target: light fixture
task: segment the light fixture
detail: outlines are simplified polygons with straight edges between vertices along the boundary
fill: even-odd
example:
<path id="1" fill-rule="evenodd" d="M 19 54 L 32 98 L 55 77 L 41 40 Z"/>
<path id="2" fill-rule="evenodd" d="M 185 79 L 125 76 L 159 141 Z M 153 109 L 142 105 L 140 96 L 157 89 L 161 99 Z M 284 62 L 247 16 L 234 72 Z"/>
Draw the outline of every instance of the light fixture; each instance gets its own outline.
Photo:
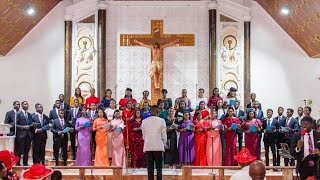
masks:
<path id="1" fill-rule="evenodd" d="M 287 6 L 283 6 L 281 9 L 281 14 L 285 15 L 289 15 L 290 13 L 290 8 Z"/>
<path id="2" fill-rule="evenodd" d="M 34 15 L 35 11 L 33 7 L 31 6 L 27 6 L 24 11 L 25 11 L 26 15 L 30 16 Z"/>

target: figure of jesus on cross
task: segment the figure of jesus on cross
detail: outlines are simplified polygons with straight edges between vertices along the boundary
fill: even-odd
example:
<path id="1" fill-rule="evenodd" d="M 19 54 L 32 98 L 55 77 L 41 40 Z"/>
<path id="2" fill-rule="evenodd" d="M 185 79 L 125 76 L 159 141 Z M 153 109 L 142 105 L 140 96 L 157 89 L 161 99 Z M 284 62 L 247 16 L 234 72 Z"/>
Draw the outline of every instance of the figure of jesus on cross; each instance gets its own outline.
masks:
<path id="1" fill-rule="evenodd" d="M 172 46 L 194 46 L 195 40 L 194 34 L 163 34 L 163 20 L 151 20 L 151 34 L 120 34 L 120 46 L 135 46 L 146 47 L 151 50 L 151 66 L 150 70 L 151 82 L 151 98 L 152 104 L 156 104 L 158 100 L 162 97 L 161 94 L 161 89 L 163 89 L 163 63 L 164 59 L 163 56 L 164 48 Z"/>
<path id="2" fill-rule="evenodd" d="M 177 39 L 173 41 L 162 45 L 157 42 L 156 43 L 152 45 L 150 44 L 146 44 L 135 39 L 134 38 L 134 43 L 136 43 L 144 47 L 150 48 L 151 49 L 152 57 L 151 62 L 150 77 L 154 79 L 154 83 L 155 89 L 160 89 L 160 77 L 162 76 L 163 68 L 161 56 L 161 54 L 164 48 L 172 46 L 179 46 L 179 44 L 177 44 L 179 41 L 179 39 Z"/>

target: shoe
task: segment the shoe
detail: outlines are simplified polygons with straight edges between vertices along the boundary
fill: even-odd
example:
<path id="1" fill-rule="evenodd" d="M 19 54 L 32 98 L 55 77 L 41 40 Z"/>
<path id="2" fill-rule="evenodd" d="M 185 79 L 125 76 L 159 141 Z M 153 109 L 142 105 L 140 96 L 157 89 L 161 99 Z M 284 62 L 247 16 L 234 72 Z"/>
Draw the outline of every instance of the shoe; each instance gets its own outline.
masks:
<path id="1" fill-rule="evenodd" d="M 17 164 L 19 163 L 15 164 L 15 166 L 21 166 L 20 162 L 19 164 Z"/>

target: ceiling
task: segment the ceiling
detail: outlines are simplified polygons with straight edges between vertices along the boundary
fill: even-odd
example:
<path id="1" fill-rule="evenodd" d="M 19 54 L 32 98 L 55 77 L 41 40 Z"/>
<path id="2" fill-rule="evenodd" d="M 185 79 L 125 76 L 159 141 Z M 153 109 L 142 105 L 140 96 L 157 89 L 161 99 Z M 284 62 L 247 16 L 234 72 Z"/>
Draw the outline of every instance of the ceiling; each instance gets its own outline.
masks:
<path id="1" fill-rule="evenodd" d="M 310 57 L 320 57 L 320 0 L 256 0 L 273 18 L 291 37 Z M 283 6 L 289 7 L 290 11 L 290 15 L 282 15 L 280 12 Z"/>
<path id="2" fill-rule="evenodd" d="M 51 11 L 60 0 L 0 0 L 0 55 L 4 56 L 40 21 L 46 14 Z M 35 11 L 34 15 L 28 16 L 24 11 L 31 6 Z"/>

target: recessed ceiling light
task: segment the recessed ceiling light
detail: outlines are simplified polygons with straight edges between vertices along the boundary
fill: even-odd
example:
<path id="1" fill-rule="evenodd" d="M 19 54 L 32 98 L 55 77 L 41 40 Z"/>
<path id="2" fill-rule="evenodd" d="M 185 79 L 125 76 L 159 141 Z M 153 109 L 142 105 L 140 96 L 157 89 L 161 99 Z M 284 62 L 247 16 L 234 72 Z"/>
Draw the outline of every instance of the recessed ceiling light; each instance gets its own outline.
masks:
<path id="1" fill-rule="evenodd" d="M 287 6 L 283 6 L 281 9 L 281 14 L 286 15 L 290 14 L 290 8 Z"/>
<path id="2" fill-rule="evenodd" d="M 31 6 L 27 6 L 25 9 L 25 13 L 29 16 L 30 16 L 34 15 L 35 11 L 33 7 Z"/>

